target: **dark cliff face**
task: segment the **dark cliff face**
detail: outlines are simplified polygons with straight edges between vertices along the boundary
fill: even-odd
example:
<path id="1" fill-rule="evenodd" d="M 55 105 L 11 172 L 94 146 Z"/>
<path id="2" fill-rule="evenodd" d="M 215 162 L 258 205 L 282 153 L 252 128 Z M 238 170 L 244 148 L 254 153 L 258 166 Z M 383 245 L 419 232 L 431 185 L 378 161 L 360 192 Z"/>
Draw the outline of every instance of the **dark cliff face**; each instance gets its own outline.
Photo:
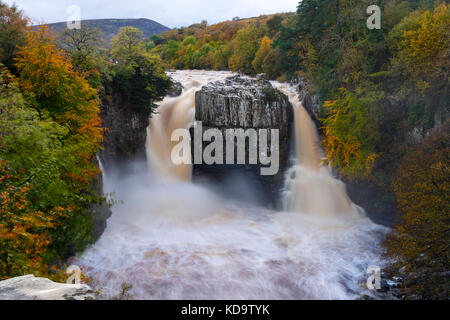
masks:
<path id="1" fill-rule="evenodd" d="M 321 105 L 317 96 L 313 94 L 310 85 L 302 78 L 300 78 L 295 81 L 295 84 L 297 87 L 298 96 L 303 106 L 308 112 L 312 120 L 314 121 L 317 128 L 321 127 L 320 123 L 320 119 L 322 116 L 322 109 Z"/>
<path id="2" fill-rule="evenodd" d="M 172 80 L 172 84 L 167 93 L 168 96 L 171 97 L 176 97 L 181 95 L 184 88 L 184 86 L 180 82 Z"/>
<path id="3" fill-rule="evenodd" d="M 221 130 L 225 142 L 226 129 L 279 129 L 279 169 L 276 175 L 260 175 L 261 164 L 253 165 L 248 164 L 248 141 L 246 145 L 246 165 L 204 165 L 194 165 L 193 174 L 194 180 L 200 183 L 203 181 L 214 182 L 219 190 L 226 193 L 231 197 L 265 205 L 279 206 L 280 193 L 284 180 L 284 175 L 289 156 L 289 141 L 291 134 L 291 125 L 293 118 L 292 106 L 285 95 L 273 88 L 269 81 L 262 79 L 249 79 L 238 76 L 234 76 L 226 79 L 224 83 L 220 82 L 208 84 L 196 93 L 196 110 L 195 119 L 202 122 L 203 132 L 208 129 L 213 128 Z M 226 148 L 224 147 L 224 159 L 226 159 Z M 207 146 L 210 142 L 206 142 L 203 147 Z M 270 155 L 270 150 L 265 151 Z"/>
<path id="4" fill-rule="evenodd" d="M 103 99 L 102 104 L 101 113 L 103 121 L 103 126 L 106 128 L 105 139 L 102 152 L 100 154 L 101 161 L 107 171 L 112 167 L 121 166 L 133 160 L 144 160 L 146 156 L 145 153 L 145 145 L 150 113 L 149 109 L 141 108 L 135 108 L 131 106 L 123 99 L 121 95 L 117 93 L 113 93 L 108 97 Z"/>

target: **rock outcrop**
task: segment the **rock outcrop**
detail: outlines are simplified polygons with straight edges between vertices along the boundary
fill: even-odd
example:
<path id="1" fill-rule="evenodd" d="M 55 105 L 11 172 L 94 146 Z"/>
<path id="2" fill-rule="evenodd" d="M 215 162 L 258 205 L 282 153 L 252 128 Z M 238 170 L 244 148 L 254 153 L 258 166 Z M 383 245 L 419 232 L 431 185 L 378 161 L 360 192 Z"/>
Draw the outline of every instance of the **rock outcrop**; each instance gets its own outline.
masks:
<path id="1" fill-rule="evenodd" d="M 235 183 L 235 175 L 246 176 L 246 181 L 251 181 L 251 186 L 245 189 L 253 189 L 263 203 L 277 207 L 284 178 L 284 174 L 289 156 L 291 128 L 293 117 L 292 107 L 286 95 L 272 87 L 271 83 L 262 77 L 251 79 L 237 75 L 228 78 L 223 82 L 215 82 L 206 85 L 196 93 L 195 102 L 195 120 L 202 122 L 203 130 L 214 128 L 221 130 L 224 138 L 226 129 L 279 129 L 279 170 L 277 174 L 272 176 L 261 176 L 260 171 L 261 165 L 194 165 L 193 175 L 195 180 L 205 178 L 220 183 L 228 180 L 231 185 Z M 240 193 L 237 188 L 229 188 L 236 193 L 238 198 Z M 224 148 L 224 159 L 226 159 L 226 148 Z M 247 144 L 247 156 L 248 154 L 248 142 Z"/>
<path id="2" fill-rule="evenodd" d="M 195 106 L 196 109 L 195 116 L 196 121 L 202 121 L 203 126 L 223 129 L 224 128 L 252 128 L 256 129 L 260 128 L 275 129 L 280 129 L 280 139 L 284 138 L 288 136 L 292 117 L 292 107 L 289 102 L 287 97 L 272 86 L 270 82 L 261 78 L 257 79 L 250 79 L 241 77 L 238 75 L 227 78 L 224 82 L 217 82 L 206 85 L 201 90 L 196 93 Z"/>
<path id="3" fill-rule="evenodd" d="M 17 277 L 5 280 L 0 282 L 0 300 L 91 300 L 95 299 L 95 293 L 88 285 L 82 284 L 71 284 L 57 283 L 45 278 L 38 278 L 33 275 L 24 275 L 26 276 Z"/>
<path id="4" fill-rule="evenodd" d="M 181 83 L 177 81 L 172 81 L 172 85 L 170 89 L 168 90 L 167 95 L 170 97 L 176 97 L 181 95 L 184 88 L 182 84 L 183 83 Z"/>
<path id="5" fill-rule="evenodd" d="M 322 109 L 321 105 L 317 96 L 313 94 L 310 86 L 303 78 L 299 78 L 296 82 L 297 90 L 299 99 L 302 103 L 303 107 L 307 110 L 310 116 L 315 123 L 317 127 L 319 127 L 320 121 L 322 114 Z"/>

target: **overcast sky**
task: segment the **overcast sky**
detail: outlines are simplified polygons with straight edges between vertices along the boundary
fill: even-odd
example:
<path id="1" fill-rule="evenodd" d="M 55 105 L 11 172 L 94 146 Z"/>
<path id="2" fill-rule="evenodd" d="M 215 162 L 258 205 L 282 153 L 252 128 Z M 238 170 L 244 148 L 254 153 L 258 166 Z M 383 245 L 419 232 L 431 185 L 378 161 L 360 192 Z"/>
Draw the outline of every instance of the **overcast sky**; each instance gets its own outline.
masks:
<path id="1" fill-rule="evenodd" d="M 209 24 L 231 19 L 236 16 L 243 18 L 257 16 L 264 14 L 295 11 L 299 0 L 2 0 L 9 4 L 16 3 L 18 7 L 24 10 L 25 14 L 32 19 L 33 23 L 49 23 L 66 21 L 70 15 L 65 11 L 72 5 L 77 5 L 81 10 L 81 19 L 116 18 L 148 18 L 156 21 L 171 28 L 189 25 L 206 19 Z"/>

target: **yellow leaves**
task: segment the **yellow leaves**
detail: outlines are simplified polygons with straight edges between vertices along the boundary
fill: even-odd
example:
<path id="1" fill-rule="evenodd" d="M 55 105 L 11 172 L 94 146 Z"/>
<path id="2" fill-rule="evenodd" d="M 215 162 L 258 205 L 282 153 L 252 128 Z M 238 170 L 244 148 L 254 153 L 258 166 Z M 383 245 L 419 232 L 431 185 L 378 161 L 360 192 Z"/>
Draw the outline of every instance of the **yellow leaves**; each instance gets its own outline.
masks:
<path id="1" fill-rule="evenodd" d="M 379 155 L 374 150 L 374 142 L 377 138 L 377 132 L 375 127 L 370 118 L 368 110 L 368 103 L 364 100 L 356 98 L 352 93 L 341 87 L 339 99 L 331 101 L 324 101 L 324 107 L 327 117 L 324 121 L 324 127 L 325 137 L 323 141 L 324 146 L 327 152 L 327 157 L 325 163 L 338 167 L 341 173 L 352 179 L 354 179 L 368 176 L 375 161 Z"/>
<path id="2" fill-rule="evenodd" d="M 450 10 L 447 4 L 441 4 L 432 11 L 426 11 L 422 14 L 414 18 L 413 22 L 402 34 L 402 39 L 400 43 L 401 49 L 399 53 L 399 57 L 416 82 L 417 88 L 423 93 L 430 87 L 430 83 L 441 77 L 443 81 L 447 81 L 445 74 L 448 72 L 449 65 L 449 61 L 448 57 L 450 53 L 449 43 L 450 33 Z"/>
<path id="3" fill-rule="evenodd" d="M 254 69 L 257 73 L 263 72 L 262 67 L 264 60 L 270 52 L 271 50 L 271 46 L 272 42 L 267 36 L 263 36 L 265 37 L 261 40 L 261 44 L 256 54 L 252 64 Z"/>
<path id="4" fill-rule="evenodd" d="M 329 109 L 333 107 L 337 104 L 337 100 L 329 100 L 331 101 L 326 101 L 323 103 L 323 107 L 327 109 Z"/>
<path id="5" fill-rule="evenodd" d="M 54 211 L 60 213 L 65 212 L 65 209 L 61 207 L 57 206 L 59 207 L 55 207 Z"/>

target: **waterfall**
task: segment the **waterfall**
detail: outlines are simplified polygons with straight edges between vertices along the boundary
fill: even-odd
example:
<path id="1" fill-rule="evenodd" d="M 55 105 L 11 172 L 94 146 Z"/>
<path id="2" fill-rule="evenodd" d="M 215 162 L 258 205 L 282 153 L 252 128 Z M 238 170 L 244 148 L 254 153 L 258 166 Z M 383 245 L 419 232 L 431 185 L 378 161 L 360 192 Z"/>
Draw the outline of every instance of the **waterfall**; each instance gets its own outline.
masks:
<path id="1" fill-rule="evenodd" d="M 333 177 L 330 167 L 322 165 L 322 160 L 324 153 L 320 146 L 317 130 L 311 118 L 299 100 L 298 95 L 294 87 L 286 84 L 282 84 L 274 82 L 273 85 L 287 95 L 294 109 L 295 145 L 295 152 L 294 165 L 287 171 L 285 179 L 285 189 L 283 193 L 285 210 L 292 212 L 304 213 L 321 216 L 346 216 L 357 217 L 363 213 L 363 209 L 353 204 L 346 193 L 345 184 L 341 181 Z"/>
<path id="2" fill-rule="evenodd" d="M 171 135 L 174 130 L 183 128 L 188 129 L 193 125 L 195 118 L 195 92 L 201 89 L 201 87 L 210 82 L 223 80 L 232 74 L 228 72 L 216 72 L 214 73 L 202 71 L 179 71 L 169 75 L 176 81 L 181 82 L 184 88 L 182 94 L 177 97 L 167 97 L 160 103 L 155 112 L 150 119 L 150 124 L 147 130 L 147 139 L 146 144 L 147 156 L 151 169 L 163 178 L 173 180 L 190 181 L 192 173 L 192 166 L 187 164 L 175 165 L 171 159 L 171 153 L 172 149 L 178 142 L 171 141 Z M 186 157 L 191 158 L 190 152 Z"/>
<path id="3" fill-rule="evenodd" d="M 193 88 L 183 92 L 181 96 L 173 98 L 167 97 L 164 99 L 150 120 L 150 124 L 147 130 L 147 140 L 146 144 L 147 154 L 147 158 L 151 167 L 161 176 L 168 179 L 177 179 L 185 181 L 190 181 L 192 169 L 191 165 L 185 164 L 176 165 L 172 163 L 171 156 L 171 151 L 175 144 L 171 139 L 171 134 L 175 129 L 184 128 L 188 129 L 194 121 L 195 92 L 197 88 Z M 189 153 L 188 158 L 192 157 Z"/>
<path id="4" fill-rule="evenodd" d="M 106 297 L 117 296 L 123 282 L 134 285 L 129 294 L 135 299 L 310 299 L 355 299 L 363 294 L 372 295 L 359 283 L 367 278 L 366 269 L 369 265 L 382 265 L 380 242 L 385 236 L 386 229 L 363 217 L 354 217 L 358 209 L 347 197 L 343 183 L 333 177 L 330 170 L 321 164 L 322 152 L 315 126 L 298 100 L 294 88 L 283 84 L 273 83 L 289 95 L 295 110 L 296 150 L 295 163 L 286 174 L 286 211 L 277 212 L 244 202 L 232 201 L 220 192 L 215 192 L 210 183 L 205 185 L 188 183 L 191 173 L 190 166 L 174 167 L 170 158 L 170 135 L 172 129 L 189 127 L 193 120 L 195 104 L 195 92 L 206 83 L 223 79 L 232 73 L 199 71 L 178 71 L 169 75 L 184 85 L 182 96 L 164 99 L 152 117 L 147 139 L 150 170 L 127 170 L 124 175 L 112 170 L 107 172 L 107 188 L 118 202 L 112 208 L 113 214 L 102 237 L 72 263 L 85 267 L 87 276 L 97 280 Z M 155 180 L 154 173 L 164 178 Z M 131 168 L 139 164 L 130 162 Z"/>
<path id="5" fill-rule="evenodd" d="M 324 156 L 315 125 L 299 100 L 297 92 L 293 86 L 272 81 L 273 85 L 287 95 L 294 109 L 295 145 L 295 155 L 294 164 L 286 173 L 283 196 L 285 211 L 310 214 L 321 216 L 345 216 L 358 217 L 364 210 L 352 203 L 346 193 L 345 184 L 333 176 L 330 168 L 322 165 L 321 160 Z M 195 116 L 195 93 L 208 83 L 214 81 L 221 81 L 232 74 L 228 72 L 180 71 L 170 74 L 174 80 L 182 83 L 184 87 L 182 94 L 177 97 L 166 97 L 159 105 L 150 120 L 150 124 L 147 130 L 147 140 L 146 145 L 148 162 L 153 171 L 165 179 L 172 180 L 191 181 L 192 165 L 186 164 L 175 165 L 171 159 L 171 151 L 178 142 L 171 141 L 171 134 L 176 129 L 183 128 L 187 129 L 194 124 Z M 191 159 L 190 152 L 186 157 Z"/>
<path id="6" fill-rule="evenodd" d="M 96 157 L 100 171 L 101 171 L 102 179 L 102 193 L 105 194 L 109 192 L 108 176 L 107 176 L 105 167 L 104 166 L 100 156 L 97 153 Z"/>

